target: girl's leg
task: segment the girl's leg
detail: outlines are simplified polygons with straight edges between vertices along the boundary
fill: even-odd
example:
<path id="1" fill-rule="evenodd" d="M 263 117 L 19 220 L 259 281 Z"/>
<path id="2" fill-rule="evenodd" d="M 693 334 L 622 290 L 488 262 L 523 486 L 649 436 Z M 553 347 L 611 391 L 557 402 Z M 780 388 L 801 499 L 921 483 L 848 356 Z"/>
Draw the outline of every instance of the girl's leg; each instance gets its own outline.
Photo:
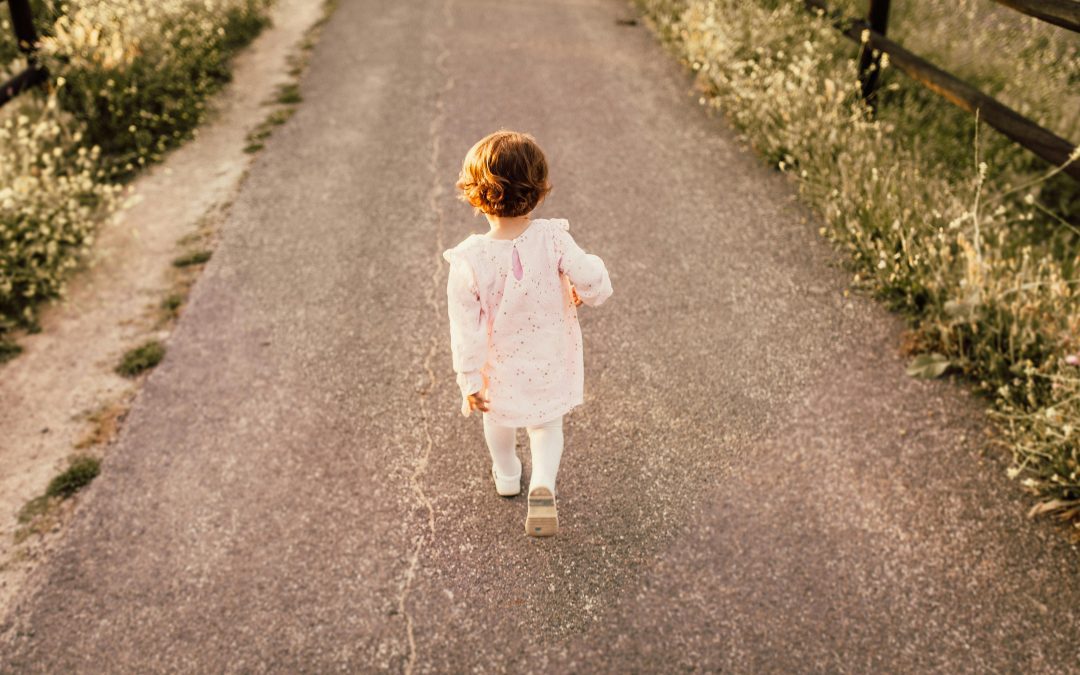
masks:
<path id="1" fill-rule="evenodd" d="M 512 427 L 504 427 L 491 422 L 487 414 L 483 414 L 483 422 L 485 438 L 494 464 L 501 478 L 513 478 L 521 475 L 521 463 L 515 452 L 515 441 L 516 429 Z"/>
<path id="2" fill-rule="evenodd" d="M 538 426 L 526 427 L 529 436 L 532 460 L 532 471 L 529 490 L 541 486 L 548 487 L 556 495 L 555 485 L 557 474 L 563 450 L 563 417 L 560 416 Z"/>

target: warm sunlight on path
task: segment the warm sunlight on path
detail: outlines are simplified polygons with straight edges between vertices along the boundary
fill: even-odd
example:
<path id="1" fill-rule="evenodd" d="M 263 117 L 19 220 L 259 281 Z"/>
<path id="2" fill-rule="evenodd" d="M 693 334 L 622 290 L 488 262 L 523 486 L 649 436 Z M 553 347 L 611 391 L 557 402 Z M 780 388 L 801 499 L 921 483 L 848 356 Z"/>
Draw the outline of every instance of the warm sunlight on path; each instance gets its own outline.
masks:
<path id="1" fill-rule="evenodd" d="M 0 671 L 101 672 L 211 671 L 576 672 L 675 671 L 1065 671 L 1080 664 L 1080 565 L 1075 551 L 1046 522 L 1029 522 L 1020 488 L 1004 477 L 1004 459 L 982 449 L 983 409 L 953 383 L 910 380 L 897 350 L 900 322 L 868 299 L 844 295 L 845 276 L 789 185 L 694 104 L 685 74 L 643 27 L 619 24 L 633 9 L 619 0 L 380 2 L 342 0 L 317 46 L 301 89 L 305 102 L 256 159 L 161 366 L 152 374 L 58 552 L 41 570 L 41 590 L 21 600 L 0 638 Z M 587 404 L 567 417 L 558 538 L 538 541 L 523 535 L 524 500 L 495 496 L 478 418 L 462 419 L 450 360 L 442 251 L 481 225 L 451 193 L 459 162 L 473 140 L 501 126 L 533 132 L 548 153 L 555 190 L 537 215 L 568 218 L 578 241 L 608 262 L 615 294 L 601 308 L 582 308 Z"/>

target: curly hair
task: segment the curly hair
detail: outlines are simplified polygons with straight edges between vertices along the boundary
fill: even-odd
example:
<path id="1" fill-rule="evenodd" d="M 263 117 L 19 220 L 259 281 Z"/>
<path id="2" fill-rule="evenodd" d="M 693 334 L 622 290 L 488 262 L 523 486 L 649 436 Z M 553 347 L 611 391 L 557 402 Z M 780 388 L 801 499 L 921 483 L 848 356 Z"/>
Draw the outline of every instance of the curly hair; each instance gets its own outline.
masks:
<path id="1" fill-rule="evenodd" d="M 533 137 L 529 134 L 500 130 L 481 139 L 468 151 L 456 187 L 461 190 L 460 198 L 470 204 L 479 212 L 502 217 L 514 217 L 529 214 L 550 191 L 546 158 Z"/>

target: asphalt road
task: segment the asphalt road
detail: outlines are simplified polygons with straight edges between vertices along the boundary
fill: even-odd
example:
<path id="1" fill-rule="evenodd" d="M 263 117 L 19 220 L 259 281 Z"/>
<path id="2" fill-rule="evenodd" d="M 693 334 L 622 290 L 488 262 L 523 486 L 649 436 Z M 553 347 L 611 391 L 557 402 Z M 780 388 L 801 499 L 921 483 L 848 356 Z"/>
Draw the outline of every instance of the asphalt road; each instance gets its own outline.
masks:
<path id="1" fill-rule="evenodd" d="M 301 88 L 305 103 L 259 154 L 160 367 L 152 374 L 59 549 L 1 628 L 0 669 L 6 672 L 465 672 L 655 672 L 1080 671 L 1080 570 L 1077 553 L 1046 521 L 1029 522 L 1020 487 L 1005 478 L 1000 453 L 983 449 L 983 407 L 953 383 L 910 380 L 897 350 L 901 323 L 867 298 L 843 296 L 846 277 L 812 216 L 793 202 L 793 189 L 688 97 L 688 77 L 644 27 L 619 25 L 633 10 L 617 0 L 378 2 L 342 0 L 319 42 Z M 606 259 L 615 292 L 608 304 L 583 310 L 587 404 L 567 417 L 558 538 L 540 541 L 524 535 L 525 500 L 496 497 L 478 417 L 462 418 L 450 360 L 442 250 L 483 226 L 451 191 L 460 160 L 476 138 L 501 126 L 532 132 L 547 151 L 555 189 L 537 215 L 568 218 L 578 243 Z"/>

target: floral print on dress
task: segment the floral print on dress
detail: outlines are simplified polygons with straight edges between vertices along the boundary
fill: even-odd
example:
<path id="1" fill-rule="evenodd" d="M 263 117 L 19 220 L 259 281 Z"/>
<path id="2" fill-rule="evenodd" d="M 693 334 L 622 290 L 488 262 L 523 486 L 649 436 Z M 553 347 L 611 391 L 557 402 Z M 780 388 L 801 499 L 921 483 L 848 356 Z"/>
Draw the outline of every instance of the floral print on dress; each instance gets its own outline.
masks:
<path id="1" fill-rule="evenodd" d="M 571 283 L 584 304 L 598 306 L 613 294 L 609 274 L 602 259 L 581 249 L 570 234 L 567 219 L 536 219 L 515 239 L 499 240 L 474 233 L 442 255 L 450 265 L 447 290 L 453 366 L 462 396 L 462 415 L 469 415 L 468 394 L 479 392 L 489 401 L 488 417 L 498 425 L 519 427 L 537 425 L 564 414 L 583 403 L 584 374 L 582 336 L 570 289 Z"/>

